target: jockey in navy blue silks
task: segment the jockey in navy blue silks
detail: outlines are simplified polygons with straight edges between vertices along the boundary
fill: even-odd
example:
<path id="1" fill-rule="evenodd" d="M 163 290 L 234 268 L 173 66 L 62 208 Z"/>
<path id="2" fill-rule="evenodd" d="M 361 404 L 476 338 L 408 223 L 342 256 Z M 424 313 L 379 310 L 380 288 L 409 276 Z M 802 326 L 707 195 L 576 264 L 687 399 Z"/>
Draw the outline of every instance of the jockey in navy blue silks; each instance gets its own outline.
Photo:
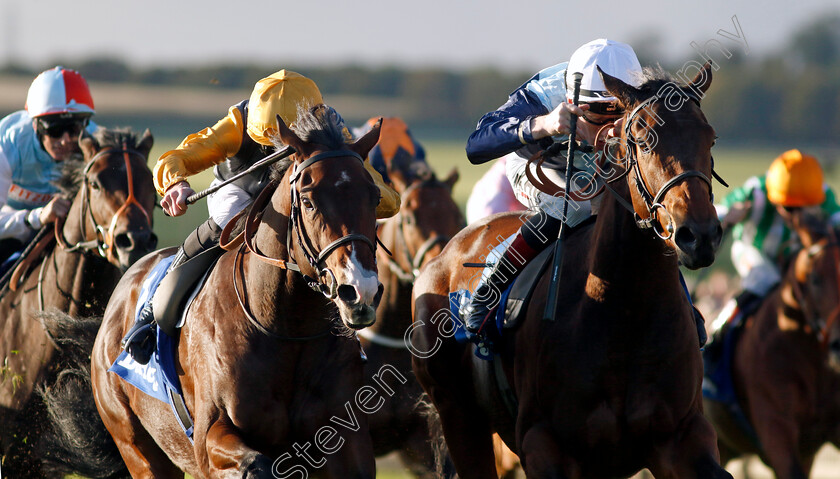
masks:
<path id="1" fill-rule="evenodd" d="M 562 222 L 573 228 L 597 212 L 600 196 L 586 201 L 570 201 L 564 218 L 564 197 L 552 196 L 537 189 L 526 177 L 527 161 L 556 142 L 567 140 L 572 116 L 577 115 L 576 140 L 594 145 L 598 135 L 615 136 L 614 129 L 605 126 L 618 120 L 625 114 L 617 99 L 608 92 L 596 68 L 633 86 L 639 86 L 643 71 L 633 49 L 626 44 L 606 39 L 596 39 L 575 50 L 569 61 L 542 70 L 513 92 L 502 106 L 482 117 L 467 143 L 466 153 L 473 165 L 505 157 L 507 176 L 519 201 L 538 213 L 524 223 L 503 255 L 477 287 L 472 301 L 463 311 L 468 332 L 480 336 L 482 325 L 498 304 L 491 304 L 514 280 L 529 261 L 557 239 Z M 560 157 L 552 159 L 550 169 L 544 171 L 553 182 L 565 188 L 565 178 L 556 170 L 565 170 L 566 159 L 564 150 Z M 578 106 L 572 103 L 573 73 L 582 73 Z M 592 170 L 592 165 L 585 161 L 582 153 L 576 152 L 573 162 L 577 170 Z M 699 317 L 698 333 L 702 330 L 701 343 L 705 343 L 705 330 Z M 535 167 L 531 166 L 531 173 L 536 174 Z"/>

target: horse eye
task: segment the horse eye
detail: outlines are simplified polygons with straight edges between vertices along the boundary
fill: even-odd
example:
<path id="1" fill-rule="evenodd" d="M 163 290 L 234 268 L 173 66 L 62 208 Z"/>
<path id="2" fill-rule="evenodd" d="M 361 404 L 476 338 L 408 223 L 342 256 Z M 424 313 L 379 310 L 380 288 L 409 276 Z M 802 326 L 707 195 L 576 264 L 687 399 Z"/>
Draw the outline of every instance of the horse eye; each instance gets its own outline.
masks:
<path id="1" fill-rule="evenodd" d="M 91 182 L 91 187 L 93 190 L 97 190 L 97 191 L 101 189 L 101 186 L 98 181 L 95 180 Z"/>
<path id="2" fill-rule="evenodd" d="M 302 197 L 301 199 L 301 203 L 302 203 L 304 207 L 310 210 L 314 209 L 314 205 L 308 197 Z"/>

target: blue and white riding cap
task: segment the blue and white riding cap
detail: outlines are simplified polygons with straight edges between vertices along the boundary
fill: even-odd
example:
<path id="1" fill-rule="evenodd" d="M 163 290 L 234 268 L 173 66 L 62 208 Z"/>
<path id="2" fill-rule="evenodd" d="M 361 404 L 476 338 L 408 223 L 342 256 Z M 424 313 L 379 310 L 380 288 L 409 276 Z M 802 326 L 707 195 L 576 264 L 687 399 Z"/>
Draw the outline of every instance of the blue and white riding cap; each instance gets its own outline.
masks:
<path id="1" fill-rule="evenodd" d="M 637 57 L 631 46 L 627 44 L 606 39 L 596 39 L 578 48 L 572 55 L 569 61 L 566 74 L 566 86 L 567 96 L 571 97 L 573 90 L 573 73 L 583 73 L 580 90 L 579 101 L 584 102 L 609 102 L 617 100 L 607 90 L 597 70 L 596 66 L 606 73 L 634 86 L 638 86 L 640 81 L 642 69 Z"/>

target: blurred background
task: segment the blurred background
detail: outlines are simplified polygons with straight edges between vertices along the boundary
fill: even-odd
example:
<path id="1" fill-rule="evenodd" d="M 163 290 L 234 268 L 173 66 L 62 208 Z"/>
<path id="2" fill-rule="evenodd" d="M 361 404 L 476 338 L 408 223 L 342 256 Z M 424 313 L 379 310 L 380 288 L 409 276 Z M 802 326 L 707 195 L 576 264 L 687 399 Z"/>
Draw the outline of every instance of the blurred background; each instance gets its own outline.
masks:
<path id="1" fill-rule="evenodd" d="M 835 0 L 769 1 L 757 3 L 744 0 L 664 3 L 653 0 L 586 2 L 471 0 L 425 0 L 421 2 L 312 0 L 304 2 L 237 0 L 115 2 L 39 0 L 0 0 L 0 116 L 22 108 L 29 84 L 39 72 L 58 64 L 79 70 L 90 82 L 97 112 L 95 122 L 108 127 L 130 126 L 138 130 L 149 128 L 156 137 L 151 163 L 189 134 L 216 123 L 232 105 L 248 97 L 256 80 L 285 67 L 315 79 L 325 98 L 353 127 L 373 116 L 401 116 L 410 127 L 440 177 L 455 166 L 462 176 L 453 193 L 462 208 L 474 183 L 490 165 L 471 166 L 464 155 L 465 142 L 480 116 L 504 103 L 509 93 L 539 70 L 567 59 L 578 46 L 600 36 L 632 44 L 643 65 L 661 65 L 666 71 L 694 76 L 696 63 L 711 57 L 718 65 L 702 108 L 719 136 L 714 152 L 717 169 L 733 187 L 766 170 L 773 158 L 786 149 L 798 148 L 817 156 L 826 168 L 829 185 L 840 188 L 836 164 L 840 157 L 840 7 Z M 203 202 L 192 207 L 186 217 L 171 220 L 156 210 L 155 228 L 163 245 L 176 245 L 208 214 Z M 716 266 L 702 276 L 706 296 L 725 296 L 734 292 L 727 249 L 722 249 Z M 210 183 L 209 172 L 192 181 L 196 191 Z M 719 304 L 717 298 L 701 305 L 708 317 Z M 828 473 L 816 477 L 840 477 L 840 461 Z M 715 184 L 715 194 L 721 199 L 727 190 Z"/>

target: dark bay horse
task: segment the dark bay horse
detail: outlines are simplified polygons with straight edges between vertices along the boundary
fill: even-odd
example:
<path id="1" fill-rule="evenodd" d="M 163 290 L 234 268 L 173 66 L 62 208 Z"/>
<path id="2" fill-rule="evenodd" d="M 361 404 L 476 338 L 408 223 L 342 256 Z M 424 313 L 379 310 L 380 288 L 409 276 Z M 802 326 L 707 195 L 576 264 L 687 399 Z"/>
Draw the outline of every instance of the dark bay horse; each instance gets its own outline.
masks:
<path id="1" fill-rule="evenodd" d="M 444 181 L 439 180 L 426 163 L 416 162 L 411 165 L 394 165 L 386 159 L 388 174 L 401 197 L 401 208 L 397 215 L 382 222 L 378 230 L 378 236 L 385 248 L 377 251 L 379 274 L 384 290 L 375 325 L 359 332 L 368 361 L 365 367 L 367 377 L 371 378 L 383 368 L 394 368 L 407 380 L 379 411 L 370 416 L 370 428 L 377 457 L 397 450 L 405 465 L 418 477 L 435 477 L 435 463 L 427 417 L 418 405 L 423 392 L 411 369 L 411 356 L 404 341 L 404 335 L 411 325 L 411 293 L 416 274 L 429 260 L 438 255 L 447 241 L 465 226 L 463 215 L 452 197 L 452 189 L 459 176 L 454 169 Z"/>
<path id="2" fill-rule="evenodd" d="M 840 447 L 840 297 L 840 244 L 834 231 L 826 224 L 795 214 L 795 228 L 802 247 L 789 263 L 780 286 L 773 291 L 752 317 L 747 318 L 736 339 L 731 372 L 738 404 L 750 426 L 744 428 L 721 402 L 706 400 L 706 409 L 718 432 L 722 463 L 744 454 L 758 454 L 765 463 L 772 468 L 779 479 L 804 479 L 808 477 L 816 454 L 822 445 L 828 442 Z"/>
<path id="3" fill-rule="evenodd" d="M 45 424 L 43 400 L 32 392 L 37 388 L 52 384 L 58 374 L 68 366 L 60 346 L 61 340 L 45 329 L 38 314 L 46 310 L 57 310 L 75 317 L 101 316 L 110 295 L 123 272 L 130 264 L 156 247 L 156 238 L 152 231 L 152 214 L 155 198 L 151 172 L 147 166 L 147 158 L 154 141 L 148 129 L 141 138 L 126 130 L 110 130 L 100 129 L 94 138 L 86 137 L 80 141 L 85 162 L 68 160 L 61 186 L 64 194 L 74 199 L 65 221 L 58 222 L 41 243 L 44 247 L 40 256 L 34 254 L 21 275 L 12 277 L 14 291 L 5 289 L 0 303 L 0 443 L 4 455 L 3 472 L 9 477 L 39 477 L 38 452 L 34 450 Z"/>
<path id="4" fill-rule="evenodd" d="M 245 226 L 243 247 L 228 252 L 219 259 L 192 303 L 176 346 L 175 359 L 184 399 L 194 423 L 194 444 L 188 439 L 168 405 L 143 393 L 107 370 L 120 354 L 120 340 L 133 322 L 140 282 L 163 254 L 149 255 L 131 268 L 121 280 L 109 304 L 91 357 L 93 390 L 97 407 L 133 478 L 183 477 L 183 470 L 196 477 L 236 477 L 259 478 L 292 477 L 374 478 L 375 460 L 366 416 L 377 402 L 376 389 L 365 385 L 359 343 L 344 327 L 358 329 L 371 325 L 383 290 L 376 276 L 375 231 L 379 190 L 361 162 L 378 139 L 378 125 L 352 145 L 345 143 L 340 122 L 323 105 L 299 112 L 294 133 L 278 119 L 279 140 L 297 152 L 274 173 L 274 181 L 253 204 Z M 337 327 L 347 334 L 333 334 Z"/>
<path id="5" fill-rule="evenodd" d="M 545 274 L 536 286 L 518 330 L 498 343 L 497 376 L 493 375 L 494 365 L 474 358 L 472 348 L 453 341 L 448 292 L 473 288 L 474 272 L 461 266 L 466 262 L 482 262 L 488 249 L 523 225 L 517 214 L 500 215 L 466 228 L 449 242 L 444 251 L 427 265 L 415 284 L 413 345 L 415 373 L 440 414 L 445 438 L 459 476 L 465 479 L 495 477 L 491 436 L 495 429 L 521 460 L 526 476 L 542 478 L 626 478 L 647 467 L 655 477 L 680 479 L 732 477 L 719 465 L 715 431 L 704 416 L 701 392 L 702 364 L 691 306 L 680 282 L 678 264 L 697 269 L 711 264 L 722 233 L 711 199 L 712 160 L 710 151 L 715 135 L 698 104 L 711 82 L 711 65 L 707 64 L 688 85 L 681 85 L 648 71 L 645 83 L 636 88 L 604 74 L 605 85 L 626 109 L 620 154 L 610 167 L 624 172 L 613 176 L 605 168 L 600 174 L 612 181 L 616 196 L 603 196 L 596 221 L 573 232 L 565 239 L 558 308 L 553 320 L 542 320 L 550 278 Z M 491 399 L 502 395 L 478 384 L 480 378 L 503 378 L 510 386 L 505 402 Z"/>

